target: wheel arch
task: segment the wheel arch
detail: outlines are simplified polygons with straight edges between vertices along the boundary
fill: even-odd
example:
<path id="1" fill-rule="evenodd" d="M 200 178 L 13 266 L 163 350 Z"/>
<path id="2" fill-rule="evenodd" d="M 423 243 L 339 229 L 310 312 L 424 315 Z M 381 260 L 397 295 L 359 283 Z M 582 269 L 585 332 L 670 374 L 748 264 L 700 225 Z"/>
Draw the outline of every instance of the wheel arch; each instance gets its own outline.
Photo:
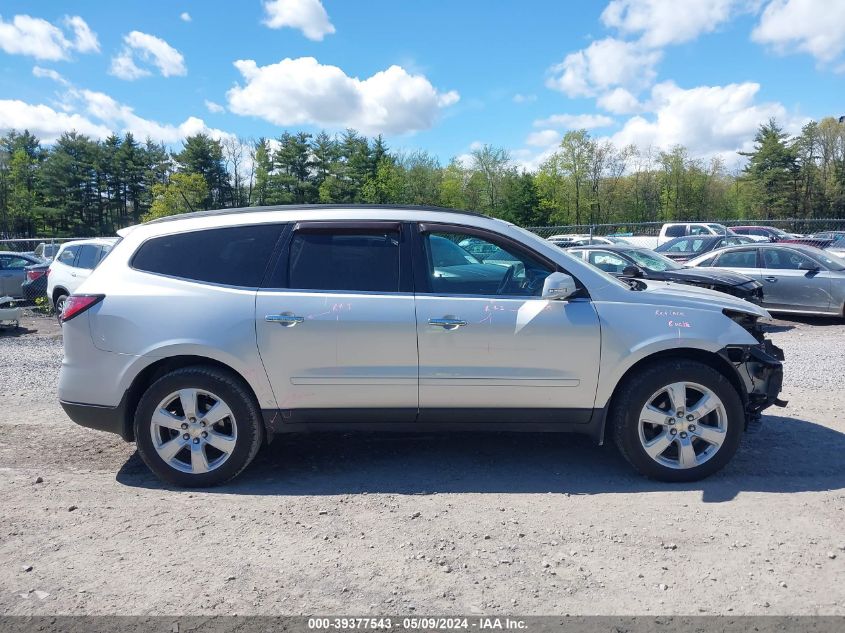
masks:
<path id="1" fill-rule="evenodd" d="M 616 403 L 616 398 L 621 389 L 631 376 L 642 370 L 645 366 L 672 360 L 694 360 L 710 367 L 724 376 L 732 385 L 739 395 L 744 407 L 748 401 L 748 395 L 743 382 L 737 371 L 729 361 L 718 353 L 695 348 L 676 348 L 658 351 L 642 358 L 627 369 L 616 384 L 604 410 L 604 417 L 600 432 L 600 443 L 605 443 L 607 427 L 606 420 Z"/>
<path id="2" fill-rule="evenodd" d="M 258 403 L 259 399 L 252 385 L 235 369 L 226 363 L 204 356 L 184 354 L 159 359 L 144 368 L 135 376 L 126 392 L 124 407 L 122 437 L 128 441 L 134 441 L 134 422 L 135 412 L 141 398 L 147 389 L 158 379 L 172 371 L 186 367 L 197 366 L 208 366 L 223 370 L 231 374 L 238 379 Z"/>
<path id="3" fill-rule="evenodd" d="M 62 286 L 56 286 L 53 290 L 51 297 L 55 306 L 56 301 L 60 295 L 68 295 L 72 294 L 66 289 Z"/>

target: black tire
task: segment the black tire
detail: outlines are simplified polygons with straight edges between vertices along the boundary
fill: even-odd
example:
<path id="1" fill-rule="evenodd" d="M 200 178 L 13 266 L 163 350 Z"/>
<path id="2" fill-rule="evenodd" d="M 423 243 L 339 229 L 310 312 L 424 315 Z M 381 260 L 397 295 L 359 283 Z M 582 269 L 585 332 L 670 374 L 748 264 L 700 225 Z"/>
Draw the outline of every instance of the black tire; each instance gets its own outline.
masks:
<path id="1" fill-rule="evenodd" d="M 609 427 L 615 442 L 625 459 L 639 472 L 647 477 L 666 482 L 688 482 L 703 479 L 724 467 L 731 459 L 739 446 L 745 423 L 743 403 L 733 384 L 722 374 L 711 367 L 700 362 L 680 359 L 670 359 L 647 365 L 625 380 L 614 396 L 609 418 Z M 648 399 L 659 390 L 671 383 L 681 381 L 696 383 L 711 390 L 722 401 L 727 419 L 725 438 L 718 450 L 708 460 L 697 466 L 684 469 L 673 468 L 659 463 L 648 455 L 639 437 L 639 416 Z"/>
<path id="2" fill-rule="evenodd" d="M 60 324 L 62 321 L 62 313 L 64 309 L 64 305 L 68 297 L 67 294 L 62 293 L 55 298 L 54 305 L 57 320 Z"/>
<path id="3" fill-rule="evenodd" d="M 155 381 L 142 396 L 136 410 L 134 422 L 134 430 L 138 452 L 151 471 L 162 480 L 180 487 L 208 487 L 222 484 L 234 478 L 248 466 L 257 454 L 264 436 L 264 430 L 260 409 L 249 387 L 238 377 L 230 372 L 211 366 L 197 365 L 174 370 Z M 160 402 L 169 395 L 181 389 L 198 389 L 209 392 L 223 399 L 232 412 L 237 428 L 235 446 L 228 458 L 218 467 L 206 473 L 191 473 L 183 472 L 168 464 L 158 453 L 154 445 L 151 430 L 152 415 Z"/>

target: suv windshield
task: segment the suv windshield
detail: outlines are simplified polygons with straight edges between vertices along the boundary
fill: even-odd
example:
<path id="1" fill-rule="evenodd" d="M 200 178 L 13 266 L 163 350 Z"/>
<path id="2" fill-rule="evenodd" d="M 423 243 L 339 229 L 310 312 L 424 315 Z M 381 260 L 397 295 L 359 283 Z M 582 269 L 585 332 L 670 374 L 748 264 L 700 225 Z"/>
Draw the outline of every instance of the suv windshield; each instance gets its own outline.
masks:
<path id="1" fill-rule="evenodd" d="M 670 259 L 657 253 L 640 250 L 629 250 L 622 252 L 635 261 L 640 266 L 649 270 L 661 272 L 669 270 L 678 270 L 684 268 Z"/>

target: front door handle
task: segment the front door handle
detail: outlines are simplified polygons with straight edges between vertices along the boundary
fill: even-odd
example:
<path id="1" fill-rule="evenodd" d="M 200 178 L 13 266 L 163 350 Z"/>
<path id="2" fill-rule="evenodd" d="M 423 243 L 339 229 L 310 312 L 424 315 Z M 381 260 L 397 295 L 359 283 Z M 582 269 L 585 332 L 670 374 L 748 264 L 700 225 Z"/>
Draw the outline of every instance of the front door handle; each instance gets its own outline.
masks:
<path id="1" fill-rule="evenodd" d="M 276 315 L 265 315 L 265 321 L 274 323 L 278 323 L 286 327 L 292 327 L 304 321 L 304 317 L 284 314 L 280 314 Z"/>
<path id="2" fill-rule="evenodd" d="M 778 281 L 777 278 L 772 276 L 765 277 L 765 279 L 768 282 L 774 283 Z"/>
<path id="3" fill-rule="evenodd" d="M 455 318 L 432 318 L 427 321 L 431 325 L 442 327 L 448 330 L 453 330 L 467 325 L 467 321 Z"/>

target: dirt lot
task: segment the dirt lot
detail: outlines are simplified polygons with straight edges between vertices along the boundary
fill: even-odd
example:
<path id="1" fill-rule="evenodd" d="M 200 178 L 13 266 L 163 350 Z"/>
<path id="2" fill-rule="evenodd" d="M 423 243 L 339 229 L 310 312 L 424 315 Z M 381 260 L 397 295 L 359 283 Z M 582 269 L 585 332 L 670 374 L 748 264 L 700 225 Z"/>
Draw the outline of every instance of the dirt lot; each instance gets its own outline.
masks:
<path id="1" fill-rule="evenodd" d="M 634 475 L 612 447 L 597 447 L 578 437 L 526 435 L 454 436 L 355 436 L 278 438 L 234 484 L 205 493 L 165 489 L 148 472 L 133 449 L 117 437 L 76 427 L 56 403 L 56 374 L 61 360 L 61 335 L 47 317 L 29 317 L 22 334 L 0 336 L 0 614 L 220 614 L 363 613 L 676 614 L 845 614 L 845 325 L 840 321 L 778 322 L 770 337 L 786 351 L 785 409 L 771 409 L 760 432 L 746 437 L 739 454 L 725 471 L 700 484 L 677 486 L 650 482 Z"/>

